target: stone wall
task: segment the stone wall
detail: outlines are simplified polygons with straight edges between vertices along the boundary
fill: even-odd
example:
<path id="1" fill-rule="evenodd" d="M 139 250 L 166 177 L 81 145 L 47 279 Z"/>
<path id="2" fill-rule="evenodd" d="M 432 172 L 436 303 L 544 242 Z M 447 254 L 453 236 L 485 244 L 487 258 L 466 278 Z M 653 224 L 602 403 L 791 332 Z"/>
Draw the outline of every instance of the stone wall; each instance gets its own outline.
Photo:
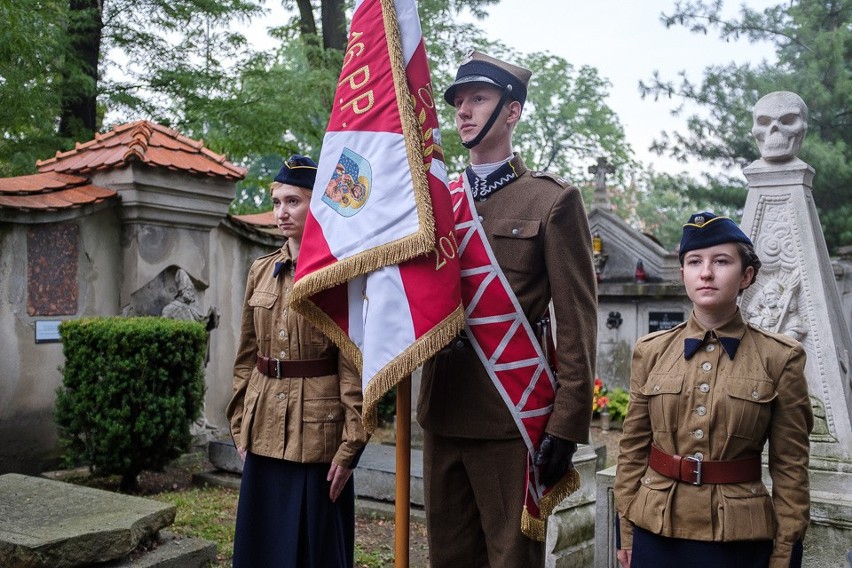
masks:
<path id="1" fill-rule="evenodd" d="M 61 383 L 62 348 L 59 342 L 36 343 L 36 321 L 51 324 L 65 319 L 118 313 L 118 286 L 121 280 L 120 224 L 113 209 L 105 209 L 90 215 L 50 222 L 21 224 L 7 223 L 0 224 L 0 299 L 0 329 L 4 338 L 0 343 L 0 472 L 37 473 L 57 456 L 57 435 L 53 420 L 54 393 Z M 39 239 L 39 233 L 61 234 L 55 228 L 66 228 L 64 246 L 77 248 L 73 260 L 48 247 L 28 248 L 28 243 Z M 59 302 L 51 303 L 51 297 L 61 297 Z"/>

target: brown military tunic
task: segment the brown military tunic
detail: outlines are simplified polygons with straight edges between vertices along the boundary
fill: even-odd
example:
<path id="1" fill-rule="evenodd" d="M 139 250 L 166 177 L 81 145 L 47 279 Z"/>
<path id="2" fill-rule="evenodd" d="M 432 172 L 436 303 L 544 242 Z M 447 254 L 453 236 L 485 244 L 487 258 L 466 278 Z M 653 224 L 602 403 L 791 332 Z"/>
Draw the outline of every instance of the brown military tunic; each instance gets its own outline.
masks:
<path id="1" fill-rule="evenodd" d="M 424 365 L 417 417 L 424 429 L 424 488 L 432 565 L 437 567 L 474 566 L 508 567 L 544 565 L 544 545 L 522 535 L 521 526 L 528 450 L 506 405 L 469 343 L 458 338 Z M 596 344 L 596 286 L 588 221 L 579 190 L 554 175 L 529 171 L 517 155 L 509 163 L 518 177 L 485 199 L 476 201 L 476 209 L 492 250 L 527 319 L 533 324 L 545 314 L 552 297 L 557 326 L 558 390 L 546 432 L 579 443 L 588 441 Z"/>
<path id="2" fill-rule="evenodd" d="M 637 342 L 632 363 L 630 403 L 621 438 L 615 489 L 616 507 L 621 517 L 622 548 L 632 548 L 633 525 L 663 536 L 703 541 L 775 540 L 771 566 L 788 566 L 793 543 L 803 537 L 809 522 L 808 440 L 813 421 L 804 369 L 806 356 L 800 342 L 745 324 L 739 311 L 731 320 L 713 331 L 705 330 L 694 317 L 673 329 L 649 335 Z M 668 454 L 699 457 L 704 460 L 735 460 L 759 455 L 768 439 L 768 469 L 774 486 L 771 496 L 761 480 L 744 483 L 694 485 L 665 477 L 647 466 L 651 442 Z M 702 342 L 691 359 L 685 358 L 684 347 L 687 337 Z"/>
<path id="3" fill-rule="evenodd" d="M 517 153 L 511 163 L 518 177 L 485 200 L 476 202 L 476 210 L 496 258 L 529 321 L 533 324 L 545 314 L 552 297 L 557 329 L 558 387 L 554 408 L 547 427 L 547 433 L 578 443 L 588 442 L 597 334 L 597 308 L 596 285 L 588 220 L 579 190 L 557 176 L 528 170 Z M 424 365 L 417 417 L 424 429 L 443 436 L 495 439 L 519 438 L 520 434 L 502 398 L 470 346 L 453 344 Z"/>
<path id="4" fill-rule="evenodd" d="M 279 250 L 255 260 L 249 272 L 243 309 L 240 338 L 234 368 L 234 393 L 226 412 L 235 444 L 257 455 L 304 463 L 335 463 L 350 469 L 356 456 L 368 441 L 361 424 L 362 394 L 360 380 L 356 370 L 344 357 L 338 355 L 338 349 L 331 341 L 299 314 L 287 308 L 287 295 L 293 284 L 292 263 L 287 245 Z M 287 360 L 338 357 L 338 374 L 324 377 L 270 379 L 255 368 L 258 350 L 262 356 Z M 276 262 L 284 263 L 284 268 L 276 279 L 273 275 Z"/>

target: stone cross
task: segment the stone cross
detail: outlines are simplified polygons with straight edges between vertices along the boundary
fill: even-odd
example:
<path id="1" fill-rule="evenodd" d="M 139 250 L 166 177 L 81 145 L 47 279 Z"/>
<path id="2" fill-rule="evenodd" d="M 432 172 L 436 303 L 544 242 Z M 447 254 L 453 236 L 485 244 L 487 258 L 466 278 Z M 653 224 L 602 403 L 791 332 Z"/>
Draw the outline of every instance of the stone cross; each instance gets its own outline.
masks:
<path id="1" fill-rule="evenodd" d="M 594 200 L 593 204 L 607 210 L 612 209 L 606 184 L 606 175 L 611 174 L 615 172 L 615 167 L 608 162 L 607 158 L 603 157 L 597 157 L 597 165 L 593 165 L 588 168 L 589 173 L 595 174 L 595 185 Z"/>

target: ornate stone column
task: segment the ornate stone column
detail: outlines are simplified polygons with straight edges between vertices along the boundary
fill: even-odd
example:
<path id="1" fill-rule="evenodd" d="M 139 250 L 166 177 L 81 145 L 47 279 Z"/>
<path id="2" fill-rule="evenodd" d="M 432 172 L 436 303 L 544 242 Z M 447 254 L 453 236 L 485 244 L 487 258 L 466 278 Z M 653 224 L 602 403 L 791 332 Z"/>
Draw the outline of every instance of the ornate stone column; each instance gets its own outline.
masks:
<path id="1" fill-rule="evenodd" d="M 811 439 L 811 527 L 805 541 L 805 565 L 810 567 L 837 566 L 843 562 L 852 537 L 852 386 L 850 382 L 850 355 L 852 339 L 844 317 L 827 249 L 812 195 L 814 169 L 796 156 L 807 128 L 807 107 L 798 95 L 788 92 L 774 92 L 765 96 L 755 105 L 753 132 L 763 157 L 743 169 L 749 188 L 741 227 L 750 236 L 763 263 L 756 282 L 742 295 L 741 310 L 752 324 L 799 339 L 807 352 L 806 372 L 815 421 Z"/>

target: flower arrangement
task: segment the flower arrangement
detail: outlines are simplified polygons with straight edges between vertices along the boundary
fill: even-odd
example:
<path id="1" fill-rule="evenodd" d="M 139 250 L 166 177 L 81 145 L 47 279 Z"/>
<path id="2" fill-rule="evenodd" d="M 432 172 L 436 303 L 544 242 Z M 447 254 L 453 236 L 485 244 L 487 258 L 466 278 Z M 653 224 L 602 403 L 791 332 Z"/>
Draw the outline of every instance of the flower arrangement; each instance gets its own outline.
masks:
<path id="1" fill-rule="evenodd" d="M 593 400 L 593 414 L 597 416 L 604 412 L 608 412 L 609 397 L 607 396 L 608 390 L 606 386 L 600 378 L 596 377 L 594 381 Z"/>

